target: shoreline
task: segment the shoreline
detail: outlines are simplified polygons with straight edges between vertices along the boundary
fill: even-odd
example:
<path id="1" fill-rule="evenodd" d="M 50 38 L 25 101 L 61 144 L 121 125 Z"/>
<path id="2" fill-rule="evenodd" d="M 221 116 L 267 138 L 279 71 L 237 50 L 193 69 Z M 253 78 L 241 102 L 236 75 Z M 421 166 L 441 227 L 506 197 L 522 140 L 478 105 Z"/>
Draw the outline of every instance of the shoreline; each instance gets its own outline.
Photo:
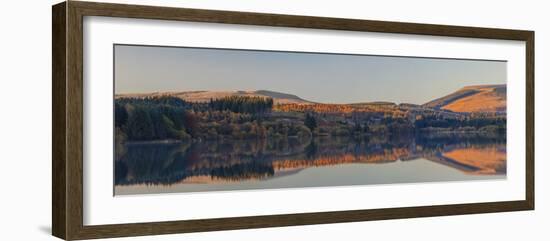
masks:
<path id="1" fill-rule="evenodd" d="M 214 141 L 241 141 L 262 140 L 266 140 L 273 139 L 271 140 L 292 139 L 301 139 L 297 136 L 289 136 L 285 137 L 279 136 L 257 138 L 257 137 L 236 139 L 227 137 L 215 139 L 198 139 L 180 140 L 174 139 L 152 140 L 126 141 L 122 144 L 129 145 L 152 144 L 171 144 L 192 143 Z M 506 137 L 505 133 L 490 132 L 486 131 L 468 130 L 420 130 L 416 132 L 412 130 L 409 134 L 414 137 L 423 136 L 428 137 L 436 135 L 466 135 L 463 137 L 467 137 L 475 135 L 478 136 L 496 137 Z M 358 137 L 354 135 L 332 135 L 327 133 L 323 134 L 314 135 L 306 139 L 341 138 L 350 138 L 355 139 Z M 372 133 L 374 134 L 362 135 L 360 137 L 377 137 L 392 136 L 392 133 Z"/>

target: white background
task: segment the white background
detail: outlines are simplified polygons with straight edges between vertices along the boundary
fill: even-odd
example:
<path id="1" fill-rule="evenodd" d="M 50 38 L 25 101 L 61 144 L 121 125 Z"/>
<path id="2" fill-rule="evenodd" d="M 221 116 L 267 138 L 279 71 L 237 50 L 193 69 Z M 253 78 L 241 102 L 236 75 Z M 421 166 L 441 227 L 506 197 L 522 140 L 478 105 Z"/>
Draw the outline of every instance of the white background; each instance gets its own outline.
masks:
<path id="1" fill-rule="evenodd" d="M 0 50 L 2 64 L 0 83 L 2 92 L 0 98 L 2 114 L 0 119 L 1 153 L 0 159 L 3 164 L 0 175 L 3 186 L 0 207 L 0 240 L 56 240 L 49 235 L 51 214 L 51 61 L 51 16 L 50 5 L 57 2 L 38 1 L 12 1 L 3 4 L 0 23 L 2 31 Z M 544 67 L 550 65 L 550 58 L 544 53 L 549 53 L 550 31 L 546 22 L 550 21 L 544 1 L 516 1 L 509 3 L 502 1 L 458 1 L 454 2 L 432 1 L 387 1 L 372 3 L 364 1 L 293 1 L 289 0 L 267 1 L 180 1 L 171 4 L 188 7 L 341 17 L 464 25 L 507 28 L 530 29 L 536 31 L 536 90 L 537 150 L 543 150 L 549 143 L 544 136 L 550 132 L 544 124 L 550 115 L 542 104 L 550 100 L 545 93 L 549 87 L 550 73 Z M 443 238 L 450 240 L 523 240 L 547 240 L 549 236 L 546 229 L 550 218 L 550 189 L 546 186 L 550 179 L 546 173 L 550 167 L 541 151 L 536 153 L 536 211 L 383 221 L 249 230 L 158 236 L 154 240 L 289 240 L 302 239 L 331 240 L 344 238 L 348 240 L 383 239 L 389 240 L 408 239 L 439 240 Z M 152 240 L 151 236 L 127 240 Z"/>

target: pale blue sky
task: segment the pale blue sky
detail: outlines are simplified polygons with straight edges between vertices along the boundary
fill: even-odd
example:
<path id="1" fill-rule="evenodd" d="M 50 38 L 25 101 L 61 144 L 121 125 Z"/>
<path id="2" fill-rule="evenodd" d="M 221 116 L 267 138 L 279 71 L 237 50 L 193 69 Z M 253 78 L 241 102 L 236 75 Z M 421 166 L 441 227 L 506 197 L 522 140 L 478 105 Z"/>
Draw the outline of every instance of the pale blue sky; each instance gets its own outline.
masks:
<path id="1" fill-rule="evenodd" d="M 442 59 L 332 54 L 215 49 L 115 45 L 115 93 L 138 93 L 162 91 L 227 90 L 268 90 L 294 94 L 306 100 L 324 103 L 351 103 L 375 101 L 389 101 L 399 103 L 408 103 L 421 104 L 442 96 L 469 85 L 492 84 L 506 84 L 506 62 L 498 61 Z"/>

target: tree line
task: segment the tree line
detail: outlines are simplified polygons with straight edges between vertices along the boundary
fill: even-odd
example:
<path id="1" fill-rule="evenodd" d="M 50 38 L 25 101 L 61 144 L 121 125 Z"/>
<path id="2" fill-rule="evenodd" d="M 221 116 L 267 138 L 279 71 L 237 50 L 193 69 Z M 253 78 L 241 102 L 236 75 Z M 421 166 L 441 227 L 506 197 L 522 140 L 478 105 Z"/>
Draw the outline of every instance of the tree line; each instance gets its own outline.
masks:
<path id="1" fill-rule="evenodd" d="M 395 115 L 382 112 L 352 112 L 345 114 L 335 113 L 317 112 L 307 109 L 300 111 L 287 111 L 275 110 L 273 99 L 269 98 L 250 96 L 232 96 L 216 99 L 201 103 L 186 101 L 176 97 L 165 96 L 142 98 L 116 98 L 114 107 L 115 117 L 115 136 L 117 144 L 125 141 L 176 140 L 236 139 L 294 137 L 305 139 L 315 135 L 346 136 L 359 136 L 393 134 L 406 134 L 413 133 L 417 130 L 435 131 L 439 130 L 460 131 L 480 131 L 506 133 L 506 118 L 498 116 L 465 116 L 461 118 L 449 118 L 438 115 L 424 114 L 413 119 L 408 116 Z"/>
<path id="2" fill-rule="evenodd" d="M 139 141 L 148 140 L 154 140 L 175 139 L 182 140 L 189 139 L 197 126 L 195 119 L 191 112 L 193 104 L 174 97 L 153 97 L 149 98 L 123 98 L 115 100 L 115 126 L 120 132 L 118 138 L 125 140 Z"/>
<path id="3" fill-rule="evenodd" d="M 127 141 L 164 140 L 168 139 L 185 140 L 201 136 L 200 133 L 207 133 L 209 130 L 201 130 L 209 123 L 221 123 L 225 121 L 243 124 L 256 123 L 256 115 L 270 112 L 273 105 L 273 99 L 269 98 L 242 96 L 234 96 L 214 99 L 207 103 L 199 103 L 189 102 L 176 97 L 166 96 L 138 98 L 117 98 L 114 105 L 116 136 L 118 141 Z M 227 125 L 220 125 L 215 132 L 233 134 L 233 128 L 227 131 Z M 262 133 L 256 130 L 255 125 L 243 125 L 242 127 L 245 132 Z"/>
<path id="4" fill-rule="evenodd" d="M 230 96 L 217 99 L 211 99 L 208 104 L 209 108 L 213 110 L 224 111 L 230 111 L 238 113 L 261 114 L 271 111 L 274 102 L 272 98 L 259 97 L 253 96 Z"/>

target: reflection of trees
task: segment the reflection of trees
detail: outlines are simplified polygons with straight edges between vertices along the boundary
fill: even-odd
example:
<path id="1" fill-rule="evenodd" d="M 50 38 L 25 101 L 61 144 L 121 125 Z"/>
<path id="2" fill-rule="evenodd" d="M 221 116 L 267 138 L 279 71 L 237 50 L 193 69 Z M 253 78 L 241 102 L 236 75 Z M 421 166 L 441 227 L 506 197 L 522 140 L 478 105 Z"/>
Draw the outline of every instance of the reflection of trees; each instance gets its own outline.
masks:
<path id="1" fill-rule="evenodd" d="M 425 136 L 380 136 L 356 139 L 348 137 L 315 138 L 305 141 L 298 138 L 287 138 L 240 141 L 211 141 L 180 144 L 129 144 L 123 157 L 115 162 L 115 182 L 120 185 L 140 183 L 153 184 L 172 184 L 191 177 L 208 176 L 212 179 L 232 181 L 269 178 L 282 171 L 318 166 L 336 165 L 347 163 L 382 163 L 423 158 L 455 168 L 468 173 L 487 174 L 506 173 L 505 146 L 505 137 L 472 135 L 455 135 Z M 484 150 L 491 150 L 497 158 L 482 156 L 489 159 L 490 165 L 481 160 L 471 160 L 468 155 L 484 153 Z"/>
<path id="2" fill-rule="evenodd" d="M 274 175 L 274 170 L 272 166 L 264 163 L 252 162 L 250 163 L 243 163 L 237 164 L 230 166 L 225 166 L 213 168 L 210 174 L 213 178 L 227 179 L 232 180 L 255 179 L 259 179 L 272 176 Z"/>
<path id="3" fill-rule="evenodd" d="M 318 147 L 316 143 L 316 141 L 311 141 L 305 149 L 305 152 L 307 159 L 311 159 L 315 157 L 317 153 L 318 149 Z"/>

